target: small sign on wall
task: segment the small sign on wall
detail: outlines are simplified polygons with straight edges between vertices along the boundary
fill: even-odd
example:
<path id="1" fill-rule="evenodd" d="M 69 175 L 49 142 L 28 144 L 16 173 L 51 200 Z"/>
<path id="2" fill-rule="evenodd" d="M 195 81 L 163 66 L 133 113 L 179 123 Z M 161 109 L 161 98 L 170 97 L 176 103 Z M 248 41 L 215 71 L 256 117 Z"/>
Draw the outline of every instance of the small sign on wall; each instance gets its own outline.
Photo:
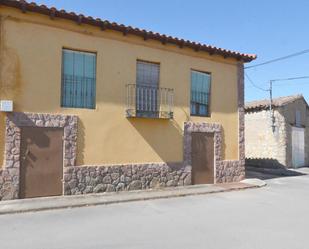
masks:
<path id="1" fill-rule="evenodd" d="M 13 110 L 13 101 L 9 100 L 0 100 L 0 111 L 5 112 L 12 112 Z"/>

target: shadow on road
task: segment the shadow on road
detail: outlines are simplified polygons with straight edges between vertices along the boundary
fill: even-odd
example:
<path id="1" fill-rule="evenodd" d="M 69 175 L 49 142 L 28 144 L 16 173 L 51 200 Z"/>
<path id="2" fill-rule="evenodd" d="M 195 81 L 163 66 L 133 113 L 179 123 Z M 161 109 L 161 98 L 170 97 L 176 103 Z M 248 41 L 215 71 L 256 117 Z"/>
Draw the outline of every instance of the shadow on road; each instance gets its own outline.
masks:
<path id="1" fill-rule="evenodd" d="M 257 178 L 263 180 L 271 179 L 276 178 L 287 177 L 291 177 L 307 175 L 307 174 L 291 169 L 281 168 L 276 168 L 278 169 L 272 168 L 264 168 L 259 166 L 257 167 L 250 165 L 246 165 L 246 169 L 245 174 L 246 172 L 246 178 Z"/>

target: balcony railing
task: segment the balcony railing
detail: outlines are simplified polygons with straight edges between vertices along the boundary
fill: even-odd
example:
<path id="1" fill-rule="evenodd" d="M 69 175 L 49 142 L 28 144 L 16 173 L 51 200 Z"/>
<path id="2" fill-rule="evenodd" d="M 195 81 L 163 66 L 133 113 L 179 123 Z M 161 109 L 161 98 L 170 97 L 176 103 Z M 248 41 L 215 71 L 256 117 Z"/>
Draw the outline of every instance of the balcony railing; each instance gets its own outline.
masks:
<path id="1" fill-rule="evenodd" d="M 174 94 L 173 89 L 167 88 L 160 88 L 144 85 L 130 84 L 126 85 L 127 95 L 127 104 L 126 113 L 127 117 L 135 117 L 158 118 L 162 118 L 169 119 L 173 118 L 173 96 Z"/>

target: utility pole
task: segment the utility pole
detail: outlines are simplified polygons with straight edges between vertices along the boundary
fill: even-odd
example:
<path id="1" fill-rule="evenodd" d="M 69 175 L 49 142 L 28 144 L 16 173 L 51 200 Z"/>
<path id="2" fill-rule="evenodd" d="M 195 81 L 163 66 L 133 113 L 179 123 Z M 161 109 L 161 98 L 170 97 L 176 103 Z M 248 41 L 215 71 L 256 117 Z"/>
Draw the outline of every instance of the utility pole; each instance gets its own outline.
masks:
<path id="1" fill-rule="evenodd" d="M 275 132 L 275 119 L 273 110 L 272 105 L 273 104 L 272 89 L 273 80 L 270 80 L 269 83 L 269 92 L 270 102 L 269 106 L 270 114 L 271 123 L 272 131 Z"/>
<path id="2" fill-rule="evenodd" d="M 270 103 L 269 108 L 270 112 L 271 124 L 272 130 L 274 133 L 275 129 L 275 120 L 273 106 L 272 108 L 273 102 L 272 92 L 273 90 L 273 84 L 274 82 L 283 81 L 299 80 L 304 79 L 308 79 L 309 77 L 309 76 L 302 76 L 300 77 L 285 78 L 279 79 L 273 79 L 269 81 L 269 87 L 268 92 L 269 90 Z"/>

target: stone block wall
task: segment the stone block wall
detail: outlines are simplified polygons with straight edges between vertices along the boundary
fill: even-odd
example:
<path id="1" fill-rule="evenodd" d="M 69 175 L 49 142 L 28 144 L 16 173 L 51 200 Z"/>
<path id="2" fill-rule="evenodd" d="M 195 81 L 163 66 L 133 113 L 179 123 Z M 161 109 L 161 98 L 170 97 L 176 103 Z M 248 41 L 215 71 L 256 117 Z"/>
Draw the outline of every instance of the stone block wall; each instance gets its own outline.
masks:
<path id="1" fill-rule="evenodd" d="M 64 181 L 63 186 L 63 195 L 69 195 L 133 190 L 166 187 L 183 186 L 191 184 L 191 132 L 213 132 L 215 144 L 215 172 L 216 176 L 215 182 L 220 183 L 226 182 L 239 181 L 244 178 L 244 171 L 242 160 L 238 160 L 232 161 L 222 160 L 222 128 L 220 124 L 210 123 L 202 123 L 186 122 L 184 125 L 184 162 L 164 163 L 128 164 L 124 165 L 93 165 L 77 166 L 75 165 L 77 149 L 77 116 L 44 114 L 18 113 L 9 114 L 6 120 L 5 166 L 0 172 L 0 200 L 13 199 L 18 198 L 19 190 L 20 146 L 21 138 L 21 127 L 25 126 L 36 127 L 60 127 L 64 129 L 64 146 L 63 177 Z"/>
<path id="2" fill-rule="evenodd" d="M 0 169 L 0 200 L 7 200 L 16 199 L 18 198 L 19 186 L 19 169 L 15 168 L 8 168 L 4 169 Z"/>
<path id="3" fill-rule="evenodd" d="M 270 112 L 267 110 L 262 110 L 264 111 L 250 112 L 245 114 L 245 124 L 246 158 L 251 159 L 269 159 L 273 161 L 277 160 L 279 164 L 283 165 L 287 165 L 286 154 L 287 138 L 288 136 L 286 123 L 284 117 L 276 110 L 274 110 L 275 123 L 274 121 L 275 128 L 274 132 L 271 126 L 270 116 Z"/>
<path id="4" fill-rule="evenodd" d="M 286 148 L 286 166 L 289 167 L 293 167 L 292 156 L 292 126 L 296 126 L 295 119 L 296 111 L 300 111 L 301 115 L 301 127 L 305 128 L 305 139 L 304 137 L 305 146 L 304 151 L 305 149 L 305 165 L 309 167 L 309 108 L 308 110 L 307 105 L 302 98 L 298 100 L 278 109 L 281 114 L 285 117 L 286 123 L 286 137 L 287 141 Z"/>
<path id="5" fill-rule="evenodd" d="M 216 183 L 238 182 L 244 179 L 245 177 L 245 165 L 239 160 L 221 160 L 223 161 L 218 161 L 216 164 Z"/>
<path id="6" fill-rule="evenodd" d="M 69 167 L 65 168 L 64 177 L 64 194 L 69 195 L 93 193 L 122 191 L 148 189 L 167 187 L 171 187 L 189 185 L 191 184 L 191 169 L 183 166 L 183 163 L 173 163 L 169 164 L 161 163 L 154 163 L 152 164 L 136 164 L 128 165 L 106 166 L 85 166 Z"/>
<path id="7" fill-rule="evenodd" d="M 184 126 L 184 161 L 185 165 L 189 165 L 191 168 L 191 132 L 207 132 L 214 133 L 214 147 L 215 179 L 215 183 L 219 183 L 236 182 L 243 180 L 245 177 L 245 167 L 244 160 L 222 160 L 222 127 L 220 124 L 212 123 L 202 123 L 186 122 Z M 240 147 L 240 155 L 243 154 Z"/>

